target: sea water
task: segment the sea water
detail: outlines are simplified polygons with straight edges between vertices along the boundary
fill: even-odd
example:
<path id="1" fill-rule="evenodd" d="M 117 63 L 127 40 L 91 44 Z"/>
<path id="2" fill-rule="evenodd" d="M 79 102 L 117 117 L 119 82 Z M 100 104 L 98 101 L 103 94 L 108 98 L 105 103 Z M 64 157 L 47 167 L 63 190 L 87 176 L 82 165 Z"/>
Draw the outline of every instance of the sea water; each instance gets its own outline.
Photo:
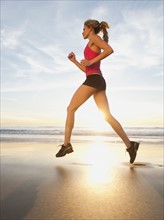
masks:
<path id="1" fill-rule="evenodd" d="M 1 142 L 53 142 L 61 144 L 63 143 L 64 135 L 64 126 L 3 126 L 0 130 L 1 138 Z M 111 129 L 95 129 L 87 127 L 75 127 L 72 134 L 72 142 L 88 142 L 97 140 L 114 143 L 112 142 L 118 143 L 122 141 L 115 132 Z M 130 139 L 134 140 L 148 144 L 163 145 L 164 130 L 163 127 L 159 127 L 125 127 L 124 129 Z"/>

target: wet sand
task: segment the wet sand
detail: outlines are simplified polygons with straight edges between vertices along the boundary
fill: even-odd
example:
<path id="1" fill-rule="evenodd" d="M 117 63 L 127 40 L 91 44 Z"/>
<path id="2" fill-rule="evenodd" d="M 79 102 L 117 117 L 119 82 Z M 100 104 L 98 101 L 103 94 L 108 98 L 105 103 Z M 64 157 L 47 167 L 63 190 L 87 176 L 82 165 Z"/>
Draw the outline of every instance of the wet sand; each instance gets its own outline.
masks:
<path id="1" fill-rule="evenodd" d="M 164 199 L 163 184 L 164 179 L 163 166 L 163 151 L 162 146 L 141 146 L 134 166 L 129 166 L 129 158 L 128 154 L 125 155 L 123 146 L 120 144 L 113 144 L 100 142 L 86 143 L 73 143 L 75 152 L 62 158 L 56 158 L 55 153 L 59 150 L 54 143 L 2 143 L 1 148 L 1 220 L 9 219 L 16 220 L 20 219 L 31 220 L 54 220 L 117 220 L 162 220 L 164 217 Z"/>

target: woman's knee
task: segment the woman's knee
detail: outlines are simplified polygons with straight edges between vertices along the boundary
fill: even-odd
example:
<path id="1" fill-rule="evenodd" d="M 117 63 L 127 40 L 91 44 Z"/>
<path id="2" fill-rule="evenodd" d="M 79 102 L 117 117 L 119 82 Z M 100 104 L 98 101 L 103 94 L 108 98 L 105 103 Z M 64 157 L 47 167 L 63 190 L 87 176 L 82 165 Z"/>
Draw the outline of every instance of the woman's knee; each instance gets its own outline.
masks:
<path id="1" fill-rule="evenodd" d="M 71 105 L 70 104 L 67 108 L 67 113 L 74 113 L 77 109 L 77 108 Z"/>
<path id="2" fill-rule="evenodd" d="M 104 114 L 104 118 L 107 122 L 111 124 L 113 121 L 113 117 L 109 112 L 108 114 Z"/>

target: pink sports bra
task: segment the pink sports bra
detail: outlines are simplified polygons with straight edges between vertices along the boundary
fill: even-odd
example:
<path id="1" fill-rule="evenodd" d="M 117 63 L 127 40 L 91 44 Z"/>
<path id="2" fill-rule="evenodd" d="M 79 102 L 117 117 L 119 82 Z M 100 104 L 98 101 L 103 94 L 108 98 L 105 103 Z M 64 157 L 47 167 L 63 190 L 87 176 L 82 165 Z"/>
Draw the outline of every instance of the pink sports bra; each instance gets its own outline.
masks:
<path id="1" fill-rule="evenodd" d="M 98 73 L 101 74 L 100 65 L 100 61 L 98 62 L 93 64 L 93 65 L 86 67 L 86 76 L 88 76 L 94 73 Z M 94 58 L 100 54 L 96 52 L 91 49 L 88 45 L 88 43 L 84 50 L 84 55 L 85 59 L 90 60 Z"/>

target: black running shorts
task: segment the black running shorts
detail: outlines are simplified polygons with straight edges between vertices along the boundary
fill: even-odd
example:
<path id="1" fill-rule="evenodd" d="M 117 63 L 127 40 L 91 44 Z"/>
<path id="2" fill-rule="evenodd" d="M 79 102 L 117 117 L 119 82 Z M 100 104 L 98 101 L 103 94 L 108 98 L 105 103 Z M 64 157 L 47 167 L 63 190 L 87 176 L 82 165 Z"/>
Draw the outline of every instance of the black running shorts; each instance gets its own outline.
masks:
<path id="1" fill-rule="evenodd" d="M 96 88 L 98 91 L 103 90 L 105 91 L 106 89 L 106 84 L 105 80 L 103 76 L 99 74 L 94 74 L 87 76 L 87 77 L 83 84 L 84 85 Z"/>

